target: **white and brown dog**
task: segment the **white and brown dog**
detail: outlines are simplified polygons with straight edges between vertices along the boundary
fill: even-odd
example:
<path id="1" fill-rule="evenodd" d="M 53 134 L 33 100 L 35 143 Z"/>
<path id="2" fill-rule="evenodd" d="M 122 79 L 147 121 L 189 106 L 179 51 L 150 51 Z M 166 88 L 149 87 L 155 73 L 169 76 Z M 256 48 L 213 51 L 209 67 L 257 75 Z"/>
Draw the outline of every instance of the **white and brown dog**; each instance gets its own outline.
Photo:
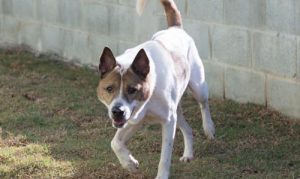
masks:
<path id="1" fill-rule="evenodd" d="M 169 29 L 158 32 L 150 40 L 131 49 L 129 49 L 123 54 L 115 58 L 113 54 L 109 48 L 105 47 L 100 58 L 99 70 L 101 77 L 97 91 L 99 100 L 108 108 L 108 113 L 114 127 L 118 129 L 111 143 L 111 146 L 123 167 L 131 171 L 136 171 L 138 167 L 138 161 L 134 158 L 126 147 L 126 143 L 129 139 L 139 128 L 144 122 L 159 122 L 162 126 L 162 145 L 161 156 L 158 169 L 157 178 L 168 178 L 173 144 L 176 128 L 177 125 L 182 132 L 184 137 L 184 152 L 179 161 L 187 162 L 193 159 L 193 139 L 192 130 L 184 118 L 180 105 L 180 101 L 187 87 L 191 90 L 195 99 L 199 102 L 201 110 L 203 123 L 204 132 L 210 139 L 214 138 L 214 124 L 211 118 L 208 102 L 208 88 L 205 81 L 204 68 L 193 40 L 182 28 L 182 23 L 181 16 L 173 0 L 160 0 L 166 12 Z M 137 0 L 137 10 L 140 14 L 144 7 L 146 0 Z"/>

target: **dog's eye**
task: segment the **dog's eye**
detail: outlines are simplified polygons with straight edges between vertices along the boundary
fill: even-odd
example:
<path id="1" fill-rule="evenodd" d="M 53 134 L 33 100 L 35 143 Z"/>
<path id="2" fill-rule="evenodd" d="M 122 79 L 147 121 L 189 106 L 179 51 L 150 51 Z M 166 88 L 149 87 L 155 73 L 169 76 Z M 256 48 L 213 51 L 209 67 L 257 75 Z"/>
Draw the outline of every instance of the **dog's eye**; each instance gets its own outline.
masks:
<path id="1" fill-rule="evenodd" d="M 137 89 L 133 87 L 128 87 L 127 91 L 129 95 L 131 95 L 137 92 Z"/>
<path id="2" fill-rule="evenodd" d="M 113 91 L 113 86 L 108 86 L 108 88 L 107 86 L 105 90 L 109 93 L 112 93 Z"/>

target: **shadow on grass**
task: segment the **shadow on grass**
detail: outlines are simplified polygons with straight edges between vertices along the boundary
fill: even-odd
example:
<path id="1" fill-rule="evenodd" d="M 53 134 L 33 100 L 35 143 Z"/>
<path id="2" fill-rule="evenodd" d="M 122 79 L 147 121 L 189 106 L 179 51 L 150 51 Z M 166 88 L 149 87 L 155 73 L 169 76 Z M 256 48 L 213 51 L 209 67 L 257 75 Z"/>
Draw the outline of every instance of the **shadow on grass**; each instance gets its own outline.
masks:
<path id="1" fill-rule="evenodd" d="M 0 154 L 0 177 L 5 178 L 25 177 L 49 178 L 53 177 L 82 178 L 154 178 L 159 160 L 161 141 L 161 134 L 159 125 L 147 126 L 135 135 L 128 146 L 140 162 L 140 172 L 136 174 L 131 174 L 122 169 L 117 159 L 110 148 L 110 141 L 115 132 L 106 116 L 106 109 L 97 100 L 95 91 L 98 81 L 98 75 L 91 70 L 51 60 L 46 56 L 35 58 L 31 53 L 15 50 L 1 50 L 0 55 L 0 125 L 1 129 Z M 268 178 L 299 178 L 300 164 L 300 124 L 263 107 L 249 104 L 242 105 L 229 101 L 211 100 L 212 117 L 216 123 L 217 134 L 214 141 L 207 140 L 203 134 L 200 118 L 200 111 L 191 96 L 185 96 L 182 104 L 186 118 L 194 130 L 194 136 L 195 160 L 188 164 L 178 163 L 183 151 L 183 140 L 179 130 L 176 135 L 171 172 L 171 178 L 228 178 L 239 177 Z"/>

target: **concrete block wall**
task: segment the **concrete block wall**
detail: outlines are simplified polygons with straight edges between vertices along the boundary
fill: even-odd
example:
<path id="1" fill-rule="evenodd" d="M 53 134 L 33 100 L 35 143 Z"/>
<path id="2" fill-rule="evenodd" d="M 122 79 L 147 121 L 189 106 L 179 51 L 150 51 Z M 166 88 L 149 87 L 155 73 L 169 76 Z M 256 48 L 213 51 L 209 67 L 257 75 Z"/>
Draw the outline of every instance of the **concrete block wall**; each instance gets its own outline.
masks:
<path id="1" fill-rule="evenodd" d="M 214 97 L 231 99 L 244 103 L 249 102 L 268 106 L 294 118 L 300 118 L 300 0 L 175 0 L 181 11 L 186 31 L 193 37 L 203 60 L 206 70 L 206 76 L 210 89 L 210 96 Z M 120 54 L 126 49 L 134 46 L 150 38 L 157 31 L 166 27 L 166 23 L 163 11 L 158 0 L 150 0 L 142 17 L 138 17 L 135 12 L 135 0 L 0 0 L 0 43 L 25 44 L 40 52 L 51 52 L 86 65 L 97 65 L 103 46 L 110 46 L 115 54 Z"/>

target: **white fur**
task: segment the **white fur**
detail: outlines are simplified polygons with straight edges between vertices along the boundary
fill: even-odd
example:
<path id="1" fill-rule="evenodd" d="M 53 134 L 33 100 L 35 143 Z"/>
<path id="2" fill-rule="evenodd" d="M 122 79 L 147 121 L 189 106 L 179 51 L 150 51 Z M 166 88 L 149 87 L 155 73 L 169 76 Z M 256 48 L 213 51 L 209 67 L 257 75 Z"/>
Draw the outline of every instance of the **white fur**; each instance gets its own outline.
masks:
<path id="1" fill-rule="evenodd" d="M 130 153 L 125 144 L 130 138 L 144 122 L 158 121 L 162 126 L 162 147 L 161 156 L 158 169 L 157 178 L 167 179 L 168 178 L 176 126 L 178 126 L 183 133 L 185 146 L 183 155 L 179 161 L 187 162 L 193 159 L 193 139 L 192 130 L 184 118 L 179 104 L 186 87 L 190 88 L 196 100 L 198 101 L 201 108 L 204 132 L 211 140 L 214 136 L 214 124 L 211 118 L 208 103 L 208 90 L 204 74 L 204 68 L 193 40 L 185 31 L 179 28 L 173 27 L 156 33 L 151 40 L 126 51 L 123 55 L 116 57 L 117 62 L 125 69 L 129 67 L 138 51 L 143 48 L 146 52 L 150 62 L 150 80 L 153 92 L 152 96 L 145 102 L 138 104 L 134 107 L 128 104 L 128 110 L 135 110 L 128 119 L 128 123 L 124 128 L 118 129 L 111 143 L 113 151 L 115 152 L 123 167 L 132 171 L 136 171 L 138 167 L 138 162 Z M 138 0 L 137 8 L 139 13 L 143 9 L 145 0 Z M 186 75 L 182 79 L 178 79 L 178 69 L 185 71 Z M 125 103 L 120 95 L 116 101 L 121 101 Z M 180 65 L 176 64 L 175 61 L 180 62 Z"/>

